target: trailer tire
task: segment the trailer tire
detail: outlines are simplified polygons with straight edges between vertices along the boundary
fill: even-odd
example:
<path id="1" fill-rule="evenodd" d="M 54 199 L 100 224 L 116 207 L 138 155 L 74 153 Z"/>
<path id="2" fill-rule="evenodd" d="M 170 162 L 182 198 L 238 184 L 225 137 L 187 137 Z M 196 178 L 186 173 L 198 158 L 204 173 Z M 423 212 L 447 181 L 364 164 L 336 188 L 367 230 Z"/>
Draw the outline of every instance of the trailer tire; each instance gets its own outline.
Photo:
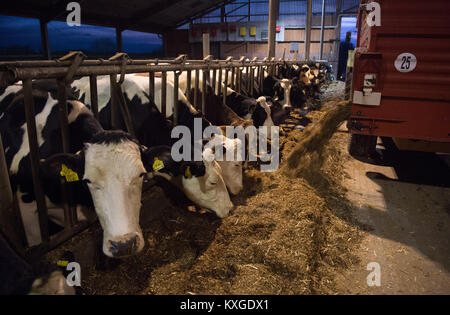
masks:
<path id="1" fill-rule="evenodd" d="M 373 155 L 375 152 L 377 141 L 377 136 L 364 135 L 356 134 L 351 134 L 349 144 L 348 150 L 350 155 L 354 156 L 365 157 Z"/>

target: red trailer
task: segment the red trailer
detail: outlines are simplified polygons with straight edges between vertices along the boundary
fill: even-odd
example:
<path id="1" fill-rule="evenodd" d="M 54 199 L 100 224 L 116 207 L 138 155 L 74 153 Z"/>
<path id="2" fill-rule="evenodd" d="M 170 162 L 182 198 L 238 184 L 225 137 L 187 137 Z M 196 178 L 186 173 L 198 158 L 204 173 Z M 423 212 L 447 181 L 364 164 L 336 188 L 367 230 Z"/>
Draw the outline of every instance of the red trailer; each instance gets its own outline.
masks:
<path id="1" fill-rule="evenodd" d="M 348 127 L 352 134 L 350 145 L 350 152 L 359 155 L 364 155 L 375 150 L 377 136 L 392 137 L 400 149 L 407 149 L 450 153 L 450 0 L 362 0 L 358 18 L 358 36 L 353 69 L 353 103 Z"/>

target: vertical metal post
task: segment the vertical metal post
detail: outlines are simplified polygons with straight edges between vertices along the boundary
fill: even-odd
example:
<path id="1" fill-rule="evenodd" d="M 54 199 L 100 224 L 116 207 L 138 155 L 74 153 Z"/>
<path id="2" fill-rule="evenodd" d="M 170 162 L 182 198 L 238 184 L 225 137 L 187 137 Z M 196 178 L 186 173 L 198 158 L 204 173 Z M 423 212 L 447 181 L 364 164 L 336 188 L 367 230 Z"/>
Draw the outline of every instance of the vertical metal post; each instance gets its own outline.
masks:
<path id="1" fill-rule="evenodd" d="M 238 67 L 237 70 L 237 92 L 240 93 L 241 93 L 242 87 L 241 88 L 242 82 L 242 72 L 241 67 Z"/>
<path id="2" fill-rule="evenodd" d="M 176 71 L 174 71 L 174 89 L 173 98 L 174 102 L 173 117 L 173 126 L 176 126 L 178 123 L 178 116 L 179 118 L 178 111 L 178 100 L 179 78 L 179 73 Z"/>
<path id="3" fill-rule="evenodd" d="M 194 92 L 194 108 L 198 109 L 198 99 L 199 81 L 199 71 L 197 68 L 195 71 Z"/>
<path id="4" fill-rule="evenodd" d="M 59 79 L 57 79 L 58 95 L 59 121 L 60 120 L 61 135 L 63 151 L 65 153 L 69 153 L 70 151 L 69 133 L 68 120 L 68 109 L 67 104 L 66 85 L 64 77 Z M 64 218 L 65 228 L 72 228 L 76 219 L 76 214 L 73 213 L 76 212 L 76 209 L 71 209 L 68 202 L 70 192 L 67 191 L 64 186 L 64 181 L 61 177 L 62 196 L 64 213 Z"/>
<path id="5" fill-rule="evenodd" d="M 9 177 L 9 172 L 7 167 L 6 160 L 3 149 L 3 143 L 2 145 L 1 134 L 0 137 L 0 211 L 4 211 L 9 208 L 13 201 L 13 196 L 10 184 Z"/>
<path id="6" fill-rule="evenodd" d="M 312 0 L 307 0 L 307 14 L 306 18 L 305 35 L 305 59 L 306 61 L 310 60 L 310 48 L 311 34 L 312 14 Z"/>
<path id="7" fill-rule="evenodd" d="M 229 70 L 230 69 L 226 68 L 225 73 L 224 83 L 223 92 L 223 104 L 226 105 L 227 90 L 228 86 L 228 76 Z"/>
<path id="8" fill-rule="evenodd" d="M 187 71 L 186 72 L 187 77 L 186 80 L 186 96 L 189 102 L 192 102 L 191 87 L 192 76 L 192 72 L 193 71 L 189 70 Z"/>
<path id="9" fill-rule="evenodd" d="M 12 192 L 9 177 L 9 173 L 3 148 L 2 140 L 0 134 L 0 230 L 6 237 L 16 251 L 22 256 L 27 243 L 26 235 L 24 229 L 23 223 L 21 218 L 20 209 L 18 209 L 17 201 Z"/>
<path id="10" fill-rule="evenodd" d="M 116 75 L 114 75 L 116 74 L 110 75 L 110 87 L 111 107 L 111 129 L 120 129 L 120 121 L 119 110 L 119 106 L 118 102 L 119 102 L 116 91 Z"/>
<path id="11" fill-rule="evenodd" d="M 223 69 L 221 68 L 220 67 L 218 76 L 218 80 L 217 87 L 218 85 L 217 92 L 218 90 L 218 94 L 219 96 L 222 90 L 222 73 Z"/>
<path id="12" fill-rule="evenodd" d="M 166 71 L 162 71 L 161 79 L 161 112 L 164 116 L 165 117 L 167 116 L 166 105 L 167 87 L 167 73 Z"/>
<path id="13" fill-rule="evenodd" d="M 220 13 L 221 11 L 220 15 L 221 23 L 224 23 L 225 21 L 225 6 L 223 6 L 219 9 L 221 10 Z"/>
<path id="14" fill-rule="evenodd" d="M 57 79 L 58 95 L 58 101 L 59 115 L 61 132 L 63 149 L 63 153 L 70 153 L 70 145 L 68 136 L 69 132 L 68 123 L 68 117 L 67 119 L 68 113 L 67 102 L 66 87 L 64 78 L 60 79 Z"/>
<path id="15" fill-rule="evenodd" d="M 319 59 L 322 60 L 323 60 L 323 48 L 324 36 L 325 18 L 326 0 L 322 0 L 322 12 L 321 27 L 320 44 L 320 48 Z"/>
<path id="16" fill-rule="evenodd" d="M 117 50 L 118 52 L 122 52 L 122 30 L 118 28 L 116 28 L 116 34 Z"/>
<path id="17" fill-rule="evenodd" d="M 250 68 L 252 67 L 247 66 L 246 70 L 247 84 L 247 92 L 249 96 L 250 94 L 251 83 L 250 76 L 250 71 L 251 73 Z"/>
<path id="18" fill-rule="evenodd" d="M 97 81 L 97 76 L 93 75 L 91 75 L 90 78 L 90 98 L 91 108 L 95 118 L 98 120 L 99 119 L 98 106 L 98 100 Z"/>
<path id="19" fill-rule="evenodd" d="M 257 84 L 259 85 L 259 81 L 261 70 L 261 66 L 256 66 L 256 77 L 255 79 Z"/>
<path id="20" fill-rule="evenodd" d="M 207 70 L 202 70 L 202 91 L 201 108 L 202 108 L 201 111 L 204 117 L 206 114 L 206 88 L 207 84 L 206 75 Z"/>
<path id="21" fill-rule="evenodd" d="M 153 102 L 155 101 L 155 74 L 154 72 L 150 72 L 149 75 L 149 93 L 150 97 Z"/>
<path id="22" fill-rule="evenodd" d="M 39 167 L 39 147 L 37 139 L 37 134 L 35 116 L 35 106 L 32 91 L 32 83 L 31 78 L 23 81 L 26 120 L 28 133 L 29 148 L 30 150 L 29 158 L 30 156 L 31 167 L 35 197 L 38 211 L 39 223 L 42 241 L 46 244 L 49 240 L 48 225 L 48 213 L 43 190 L 40 182 Z"/>
<path id="23" fill-rule="evenodd" d="M 49 60 L 51 59 L 51 55 L 49 45 L 48 31 L 47 22 L 46 22 L 42 19 L 40 19 L 40 26 L 41 38 L 42 46 L 44 57 L 45 59 Z"/>
<path id="24" fill-rule="evenodd" d="M 204 33 L 203 32 L 202 37 L 203 58 L 208 57 L 206 56 L 210 55 L 210 34 L 208 33 Z"/>
<path id="25" fill-rule="evenodd" d="M 252 66 L 250 70 L 250 77 L 249 75 L 250 81 L 250 88 L 249 93 L 250 91 L 250 96 L 254 96 L 254 67 Z"/>
<path id="26" fill-rule="evenodd" d="M 213 70 L 213 75 L 211 85 L 213 89 L 213 93 L 217 95 L 218 95 L 217 88 L 217 83 L 216 85 L 217 77 L 217 69 L 213 69 L 212 72 Z"/>
<path id="27" fill-rule="evenodd" d="M 264 76 L 264 68 L 262 65 L 261 68 L 259 79 L 259 83 L 260 87 L 259 88 L 261 93 L 263 92 Z"/>
<path id="28" fill-rule="evenodd" d="M 278 18 L 278 16 L 279 0 L 269 0 L 269 12 L 268 33 L 268 52 L 267 54 L 269 58 L 271 57 L 275 57 L 276 34 L 276 22 Z"/>
<path id="29" fill-rule="evenodd" d="M 232 67 L 231 72 L 231 89 L 235 90 L 235 67 Z"/>

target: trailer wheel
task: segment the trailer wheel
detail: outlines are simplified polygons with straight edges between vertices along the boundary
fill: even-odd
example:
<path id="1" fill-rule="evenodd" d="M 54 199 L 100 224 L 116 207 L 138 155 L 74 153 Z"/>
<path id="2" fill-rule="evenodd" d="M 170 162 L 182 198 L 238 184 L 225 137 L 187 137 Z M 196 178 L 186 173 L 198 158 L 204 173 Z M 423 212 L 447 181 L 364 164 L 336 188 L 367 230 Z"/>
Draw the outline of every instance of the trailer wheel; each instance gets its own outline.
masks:
<path id="1" fill-rule="evenodd" d="M 376 146 L 377 142 L 377 136 L 364 135 L 356 134 L 351 134 L 348 148 L 350 155 L 355 156 L 359 156 L 363 157 L 370 156 L 375 153 Z"/>

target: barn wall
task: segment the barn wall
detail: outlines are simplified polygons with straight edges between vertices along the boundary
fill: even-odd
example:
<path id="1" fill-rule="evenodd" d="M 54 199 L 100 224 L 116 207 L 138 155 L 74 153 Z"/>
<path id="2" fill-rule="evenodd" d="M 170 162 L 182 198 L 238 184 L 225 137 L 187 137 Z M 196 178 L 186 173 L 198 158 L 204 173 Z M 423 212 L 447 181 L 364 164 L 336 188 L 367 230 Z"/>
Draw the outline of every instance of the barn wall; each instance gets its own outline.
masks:
<path id="1" fill-rule="evenodd" d="M 222 42 L 220 45 L 220 58 L 223 59 L 228 56 L 232 56 L 237 59 L 241 56 L 246 56 L 250 58 L 257 57 L 261 59 L 267 56 L 267 42 Z M 298 42 L 298 55 L 297 59 L 299 60 L 303 59 L 304 51 L 304 43 L 299 42 L 304 40 L 305 33 L 304 29 L 287 29 L 285 35 L 285 42 L 276 42 L 276 58 L 282 58 L 285 52 L 285 59 L 290 59 L 294 58 L 294 51 L 291 51 L 291 42 Z M 324 59 L 334 60 L 335 56 L 334 43 L 335 29 L 326 29 L 324 35 Z M 311 50 L 310 54 L 312 59 L 319 59 L 320 45 L 320 30 L 312 30 L 312 35 Z M 199 49 L 201 50 L 201 44 Z"/>

